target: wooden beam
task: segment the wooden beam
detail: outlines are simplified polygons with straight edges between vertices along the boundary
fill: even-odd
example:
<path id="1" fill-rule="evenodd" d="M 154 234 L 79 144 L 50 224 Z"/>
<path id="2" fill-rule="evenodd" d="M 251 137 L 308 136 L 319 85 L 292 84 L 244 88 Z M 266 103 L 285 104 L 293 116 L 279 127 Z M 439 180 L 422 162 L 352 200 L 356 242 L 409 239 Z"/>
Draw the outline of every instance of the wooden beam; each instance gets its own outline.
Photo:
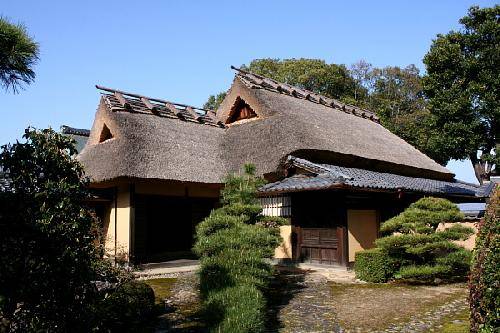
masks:
<path id="1" fill-rule="evenodd" d="M 139 98 L 143 97 L 151 101 L 152 101 L 164 104 L 165 103 L 169 103 L 173 105 L 183 107 L 187 107 L 188 105 L 177 103 L 171 102 L 161 99 L 143 96 L 144 95 L 135 94 L 122 91 L 101 86 L 99 85 L 94 85 L 97 89 L 109 92 L 114 93 L 116 92 L 121 94 L 124 95 L 132 97 Z M 192 106 L 190 106 L 194 109 L 201 110 L 206 112 L 209 111 L 209 110 Z"/>
<path id="2" fill-rule="evenodd" d="M 165 105 L 167 109 L 174 113 L 174 115 L 180 118 L 184 118 L 183 117 L 179 109 L 176 108 L 172 103 L 168 102 L 166 102 Z"/>
<path id="3" fill-rule="evenodd" d="M 143 103 L 153 114 L 157 115 L 159 114 L 159 110 L 158 107 L 155 106 L 149 101 L 150 100 L 144 97 L 142 97 L 140 98 Z"/>
<path id="4" fill-rule="evenodd" d="M 124 108 L 130 110 L 132 109 L 131 105 L 129 104 L 120 92 L 116 92 L 115 90 L 114 95 L 116 99 L 117 97 L 117 99 Z"/>
<path id="5" fill-rule="evenodd" d="M 186 111 L 197 121 L 201 121 L 202 117 L 199 113 L 195 112 L 193 108 L 189 106 L 187 108 L 186 106 Z"/>
<path id="6" fill-rule="evenodd" d="M 217 125 L 221 127 L 225 127 L 224 123 L 216 118 L 213 111 L 210 111 L 206 112 L 205 116 L 209 118 L 212 122 L 216 123 Z"/>

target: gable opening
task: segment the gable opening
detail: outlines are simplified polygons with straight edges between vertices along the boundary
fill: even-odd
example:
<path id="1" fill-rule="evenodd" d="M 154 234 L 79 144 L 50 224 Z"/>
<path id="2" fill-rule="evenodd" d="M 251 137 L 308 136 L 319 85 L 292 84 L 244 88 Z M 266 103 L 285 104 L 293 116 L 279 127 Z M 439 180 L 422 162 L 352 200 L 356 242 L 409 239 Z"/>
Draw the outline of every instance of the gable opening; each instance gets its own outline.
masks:
<path id="1" fill-rule="evenodd" d="M 109 129 L 105 123 L 101 132 L 99 139 L 99 143 L 101 143 L 108 140 L 112 139 L 114 137 Z"/>
<path id="2" fill-rule="evenodd" d="M 228 124 L 236 122 L 245 119 L 257 118 L 257 115 L 253 109 L 242 99 L 238 96 L 232 108 L 229 116 L 227 120 L 226 119 L 226 124 Z"/>

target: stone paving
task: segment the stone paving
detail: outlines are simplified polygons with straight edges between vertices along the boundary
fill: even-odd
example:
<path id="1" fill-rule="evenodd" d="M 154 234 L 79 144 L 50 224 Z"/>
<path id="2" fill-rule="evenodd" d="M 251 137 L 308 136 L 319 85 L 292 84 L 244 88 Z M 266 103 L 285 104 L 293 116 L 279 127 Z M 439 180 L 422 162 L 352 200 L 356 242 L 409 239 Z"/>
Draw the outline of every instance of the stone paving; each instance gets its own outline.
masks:
<path id="1" fill-rule="evenodd" d="M 269 309 L 267 315 L 267 332 L 367 332 L 360 330 L 345 330 L 340 326 L 336 317 L 336 306 L 329 282 L 354 284 L 363 282 L 356 281 L 352 272 L 338 269 L 326 269 L 314 267 L 301 267 L 304 269 L 290 268 L 281 268 L 266 294 L 268 301 Z M 200 306 L 197 275 L 191 270 L 187 272 L 183 271 L 163 273 L 156 272 L 150 276 L 155 278 L 168 277 L 174 277 L 179 278 L 172 288 L 172 295 L 165 303 L 166 313 L 159 317 L 156 332 L 205 332 L 199 314 Z M 414 317 L 408 322 L 390 326 L 383 330 L 370 332 L 377 333 L 439 332 L 441 322 L 464 310 L 467 306 L 465 300 L 459 299 L 447 303 L 427 312 Z"/>
<path id="2" fill-rule="evenodd" d="M 335 319 L 334 302 L 330 294 L 330 289 L 325 276 L 318 274 L 304 274 L 304 272 L 295 272 L 282 272 L 270 289 L 276 291 L 275 295 L 278 299 L 274 305 L 271 297 L 269 314 L 270 318 L 274 316 L 274 324 L 271 319 L 268 332 L 343 332 Z"/>
<path id="3" fill-rule="evenodd" d="M 154 331 L 158 333 L 169 332 L 196 333 L 201 332 L 205 332 L 199 315 L 200 305 L 198 289 L 198 280 L 196 274 L 192 271 L 187 272 L 177 272 L 160 274 L 155 274 L 153 278 L 177 278 L 177 282 L 173 285 L 171 293 L 172 296 L 165 300 L 165 313 L 158 317 L 158 323 Z"/>

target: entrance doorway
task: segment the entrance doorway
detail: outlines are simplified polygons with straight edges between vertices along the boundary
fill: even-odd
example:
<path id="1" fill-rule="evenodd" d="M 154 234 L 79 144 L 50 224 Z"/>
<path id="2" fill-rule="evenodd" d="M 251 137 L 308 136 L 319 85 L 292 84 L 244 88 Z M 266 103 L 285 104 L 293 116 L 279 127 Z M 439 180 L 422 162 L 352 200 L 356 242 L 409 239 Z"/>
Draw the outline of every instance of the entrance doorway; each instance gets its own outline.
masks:
<path id="1" fill-rule="evenodd" d="M 328 228 L 304 228 L 296 227 L 298 252 L 301 261 L 305 262 L 334 265 L 345 265 L 344 254 L 344 241 L 345 227 Z"/>

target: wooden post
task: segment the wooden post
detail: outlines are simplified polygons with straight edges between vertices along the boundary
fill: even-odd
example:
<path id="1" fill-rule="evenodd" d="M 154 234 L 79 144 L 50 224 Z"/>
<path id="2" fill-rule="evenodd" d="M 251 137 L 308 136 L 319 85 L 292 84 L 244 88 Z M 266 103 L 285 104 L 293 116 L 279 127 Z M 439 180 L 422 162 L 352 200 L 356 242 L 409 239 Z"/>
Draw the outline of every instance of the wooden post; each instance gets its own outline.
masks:
<path id="1" fill-rule="evenodd" d="M 301 228 L 298 226 L 295 227 L 295 228 L 297 236 L 297 241 L 296 250 L 297 248 L 296 258 L 299 262 L 301 258 L 301 254 L 302 234 Z"/>
<path id="2" fill-rule="evenodd" d="M 346 265 L 346 260 L 345 253 L 346 255 L 345 247 L 346 249 L 345 228 L 343 227 L 337 227 L 337 237 L 338 241 L 337 252 L 338 263 L 341 265 Z"/>

